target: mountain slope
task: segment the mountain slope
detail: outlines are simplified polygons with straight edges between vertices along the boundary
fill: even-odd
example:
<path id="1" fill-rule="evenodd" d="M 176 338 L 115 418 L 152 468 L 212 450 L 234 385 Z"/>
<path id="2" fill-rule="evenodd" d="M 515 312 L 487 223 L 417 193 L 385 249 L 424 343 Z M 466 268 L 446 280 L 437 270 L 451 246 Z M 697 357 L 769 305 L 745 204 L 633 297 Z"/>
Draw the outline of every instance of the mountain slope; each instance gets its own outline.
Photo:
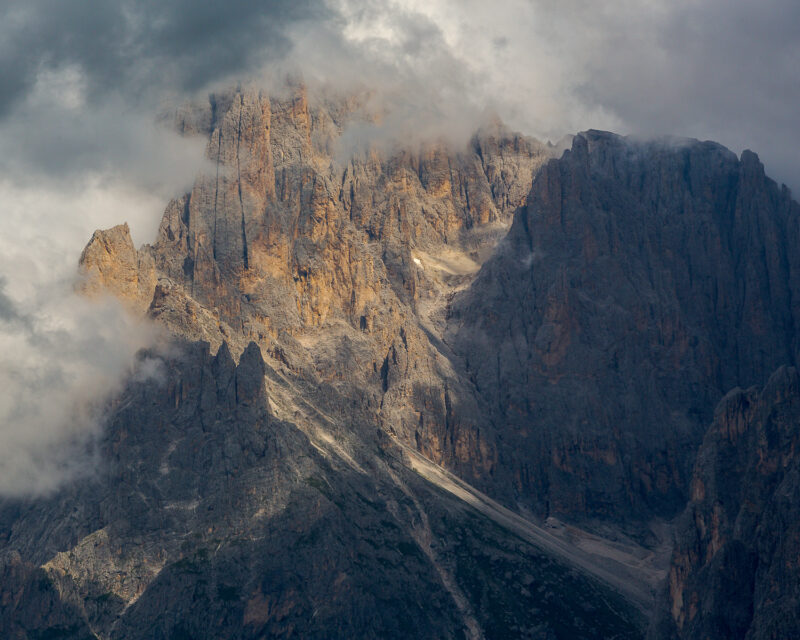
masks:
<path id="1" fill-rule="evenodd" d="M 592 130 L 576 137 L 571 150 L 545 165 L 501 247 L 483 267 L 472 286 L 454 299 L 446 339 L 466 362 L 486 412 L 504 440 L 498 447 L 498 466 L 509 470 L 517 502 L 538 512 L 564 517 L 630 521 L 675 515 L 686 502 L 693 458 L 717 401 L 731 388 L 763 382 L 777 366 L 796 363 L 800 322 L 800 256 L 798 252 L 800 207 L 765 174 L 755 155 L 745 151 L 741 159 L 717 144 L 692 141 L 639 142 Z"/>
<path id="2" fill-rule="evenodd" d="M 20 558 L 28 573 L 44 571 L 40 590 L 28 591 L 27 608 L 18 607 L 18 583 L 5 584 L 3 619 L 20 638 L 34 637 L 41 631 L 25 612 L 50 606 L 54 587 L 66 612 L 41 633 L 57 634 L 69 624 L 102 638 L 401 637 L 640 637 L 644 620 L 638 609 L 589 570 L 499 524 L 416 474 L 405 452 L 409 446 L 488 484 L 493 459 L 471 389 L 439 337 L 448 296 L 467 284 L 506 228 L 549 149 L 494 126 L 456 155 L 440 145 L 387 157 L 377 152 L 345 162 L 338 161 L 334 143 L 347 118 L 358 117 L 357 105 L 337 102 L 310 106 L 302 89 L 288 100 L 245 91 L 211 97 L 208 105 L 184 109 L 175 117 L 185 132 L 208 136 L 213 172 L 199 177 L 191 193 L 167 207 L 156 244 L 135 250 L 126 225 L 94 234 L 80 259 L 86 295 L 110 291 L 169 330 L 179 346 L 143 355 L 141 371 L 156 372 L 150 380 L 137 374 L 110 408 L 96 476 L 47 499 L 4 502 L 0 507 L 0 529 L 11 569 Z"/>
<path id="3" fill-rule="evenodd" d="M 122 230 L 97 236 L 85 251 L 81 264 L 88 277 L 87 291 L 106 286 L 181 336 L 209 341 L 215 348 L 225 339 L 236 353 L 254 339 L 274 366 L 297 384 L 307 381 L 315 391 L 373 414 L 373 421 L 439 462 L 478 482 L 493 471 L 496 455 L 477 413 L 471 385 L 462 378 L 438 337 L 450 294 L 466 286 L 509 225 L 514 209 L 523 203 L 536 172 L 550 155 L 550 148 L 494 125 L 479 133 L 466 150 L 456 153 L 433 143 L 413 153 L 402 151 L 389 155 L 373 150 L 340 159 L 339 137 L 346 125 L 367 117 L 356 100 L 309 100 L 304 89 L 298 87 L 290 98 L 276 99 L 248 90 L 212 96 L 207 104 L 181 109 L 174 118 L 184 132 L 208 136 L 207 154 L 215 169 L 198 177 L 192 192 L 168 206 L 156 243 L 136 252 Z M 127 262 L 126 278 L 108 265 Z"/>
<path id="4" fill-rule="evenodd" d="M 581 637 L 641 638 L 642 617 L 622 597 L 433 487 L 406 467 L 391 440 L 377 436 L 339 455 L 336 444 L 312 440 L 295 426 L 269 414 L 264 382 L 266 369 L 255 344 L 246 349 L 237 367 L 225 346 L 212 358 L 204 344 L 187 344 L 160 361 L 164 367 L 159 377 L 132 383 L 116 402 L 102 443 L 97 476 L 72 486 L 49 499 L 4 503 L 0 512 L 4 548 L 17 550 L 4 563 L 5 580 L 0 591 L 4 637 L 97 637 L 101 638 L 414 637 L 424 638 Z M 25 557 L 28 572 L 18 568 Z"/>
<path id="5" fill-rule="evenodd" d="M 797 454 L 800 435 L 800 378 L 794 368 L 783 367 L 775 372 L 763 388 L 737 389 L 727 394 L 716 409 L 715 418 L 700 448 L 691 484 L 691 500 L 680 520 L 662 609 L 651 630 L 652 638 L 787 638 L 797 635 L 800 606 L 800 573 L 796 564 L 800 547 L 800 459 Z"/>
<path id="6" fill-rule="evenodd" d="M 438 142 L 403 151 L 345 149 L 347 126 L 373 118 L 357 97 L 311 97 L 297 86 L 281 98 L 242 88 L 175 111 L 174 122 L 186 134 L 206 137 L 209 166 L 190 191 L 168 205 L 155 243 L 135 249 L 126 225 L 95 233 L 80 259 L 86 296 L 109 291 L 169 331 L 173 346 L 142 355 L 139 371 L 110 406 L 96 474 L 44 499 L 0 502 L 2 632 L 23 639 L 62 632 L 103 638 L 438 637 L 639 638 L 669 551 L 669 523 L 686 505 L 697 451 L 716 404 L 731 387 L 760 383 L 779 366 L 796 363 L 800 272 L 797 204 L 766 176 L 754 153 L 738 157 L 714 143 L 668 140 L 640 142 L 593 130 L 579 135 L 560 159 L 551 147 L 491 124 L 459 151 Z"/>

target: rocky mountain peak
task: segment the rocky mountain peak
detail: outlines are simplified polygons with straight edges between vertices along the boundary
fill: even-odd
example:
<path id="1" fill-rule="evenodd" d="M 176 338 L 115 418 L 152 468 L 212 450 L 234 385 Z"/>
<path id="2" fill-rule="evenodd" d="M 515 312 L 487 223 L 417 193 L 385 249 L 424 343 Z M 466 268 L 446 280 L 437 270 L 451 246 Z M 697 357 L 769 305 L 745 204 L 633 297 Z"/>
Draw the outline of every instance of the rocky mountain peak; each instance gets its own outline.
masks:
<path id="1" fill-rule="evenodd" d="M 544 165 L 500 250 L 485 264 L 473 285 L 454 299 L 448 341 L 468 357 L 469 372 L 510 444 L 499 465 L 512 469 L 518 498 L 545 513 L 611 513 L 622 508 L 670 517 L 686 500 L 692 455 L 712 417 L 713 406 L 730 389 L 763 381 L 780 364 L 796 363 L 800 320 L 796 306 L 800 269 L 796 247 L 800 209 L 758 166 L 751 154 L 741 160 L 718 144 L 698 141 L 638 141 L 591 130 L 575 137 L 571 150 Z"/>
<path id="2" fill-rule="evenodd" d="M 82 279 L 79 288 L 82 293 L 89 296 L 94 296 L 105 292 L 110 293 L 121 300 L 136 312 L 141 313 L 148 307 L 152 298 L 156 282 L 156 273 L 152 258 L 147 252 L 139 253 L 133 243 L 128 225 L 124 223 L 108 230 L 97 230 L 82 252 L 79 263 L 79 269 Z"/>
<path id="3" fill-rule="evenodd" d="M 207 166 L 189 191 L 168 203 L 154 244 L 135 249 L 126 225 L 95 233 L 80 258 L 86 295 L 112 294 L 172 332 L 176 349 L 145 355 L 164 365 L 160 379 L 133 379 L 112 404 L 101 444 L 98 477 L 37 502 L 0 502 L 0 539 L 9 550 L 0 566 L 10 585 L 0 589 L 16 634 L 39 633 L 29 615 L 46 606 L 49 626 L 103 638 L 260 636 L 298 633 L 304 637 L 641 637 L 656 586 L 667 580 L 650 633 L 657 637 L 724 637 L 722 618 L 735 638 L 762 623 L 779 632 L 792 605 L 766 597 L 782 579 L 793 538 L 770 540 L 793 513 L 794 435 L 800 319 L 800 207 L 768 177 L 755 153 L 736 155 L 716 143 L 681 139 L 638 140 L 592 129 L 574 136 L 565 151 L 490 123 L 459 149 L 440 141 L 343 153 L 350 125 L 372 117 L 359 97 L 320 99 L 299 85 L 278 97 L 248 87 L 217 93 L 172 114 L 182 133 L 206 138 Z M 681 522 L 670 562 L 671 518 Z M 728 594 L 726 580 L 755 586 Z M 22 605 L 25 589 L 35 607 Z"/>

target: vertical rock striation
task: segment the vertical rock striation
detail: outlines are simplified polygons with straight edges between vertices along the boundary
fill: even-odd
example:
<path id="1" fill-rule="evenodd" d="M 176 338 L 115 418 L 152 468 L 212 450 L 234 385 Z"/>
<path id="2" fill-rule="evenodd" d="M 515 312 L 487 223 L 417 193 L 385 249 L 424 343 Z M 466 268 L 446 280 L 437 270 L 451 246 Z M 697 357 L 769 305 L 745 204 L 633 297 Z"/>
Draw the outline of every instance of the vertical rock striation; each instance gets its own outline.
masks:
<path id="1" fill-rule="evenodd" d="M 676 514 L 685 504 L 694 453 L 718 399 L 731 387 L 759 383 L 780 365 L 796 363 L 800 322 L 799 206 L 767 176 L 754 153 L 745 152 L 740 159 L 716 143 L 672 140 L 639 142 L 591 130 L 575 137 L 572 149 L 543 168 L 503 244 L 482 269 L 473 285 L 454 300 L 447 339 L 464 358 L 485 407 L 502 438 L 498 464 L 509 471 L 518 502 L 546 515 L 635 519 Z"/>
<path id="2" fill-rule="evenodd" d="M 552 149 L 493 123 L 477 134 L 466 148 L 455 151 L 437 142 L 390 154 L 370 149 L 345 158 L 338 147 L 343 130 L 365 115 L 358 98 L 310 101 L 304 87 L 294 87 L 288 96 L 276 98 L 248 89 L 210 96 L 209 103 L 182 108 L 175 115 L 180 130 L 208 137 L 207 155 L 212 168 L 197 178 L 192 191 L 167 206 L 156 242 L 136 253 L 126 246 L 118 255 L 118 264 L 156 266 L 141 277 L 150 285 L 149 314 L 178 334 L 217 346 L 226 340 L 237 355 L 252 339 L 282 375 L 304 380 L 322 393 L 321 402 L 355 405 L 372 414 L 373 422 L 436 460 L 475 478 L 487 478 L 497 462 L 493 439 L 478 415 L 471 384 L 464 380 L 439 336 L 451 292 L 466 286 L 509 225 L 514 209 L 522 204 L 535 175 Z M 114 292 L 133 288 L 99 262 L 93 240 L 82 262 L 92 288 L 105 284 Z"/>
<path id="3" fill-rule="evenodd" d="M 774 372 L 764 388 L 734 389 L 718 405 L 713 422 L 700 448 L 691 484 L 691 500 L 679 523 L 663 605 L 650 630 L 651 638 L 707 638 L 756 640 L 796 636 L 800 609 L 800 491 L 800 382 L 796 369 L 784 367 Z"/>

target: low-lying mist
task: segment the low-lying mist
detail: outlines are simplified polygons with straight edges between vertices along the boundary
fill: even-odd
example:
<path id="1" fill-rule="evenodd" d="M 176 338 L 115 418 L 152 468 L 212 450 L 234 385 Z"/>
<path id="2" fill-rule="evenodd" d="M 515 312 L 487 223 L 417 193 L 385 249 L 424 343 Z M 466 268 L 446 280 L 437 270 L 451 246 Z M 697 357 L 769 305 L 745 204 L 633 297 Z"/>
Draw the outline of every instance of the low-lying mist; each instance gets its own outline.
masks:
<path id="1" fill-rule="evenodd" d="M 13 496 L 37 495 L 54 490 L 64 482 L 94 470 L 93 443 L 102 428 L 104 405 L 134 370 L 138 350 L 155 344 L 160 334 L 152 323 L 132 317 L 116 300 L 109 298 L 90 300 L 75 292 L 79 253 L 95 228 L 109 226 L 121 217 L 129 219 L 141 238 L 153 233 L 152 222 L 162 205 L 160 198 L 124 185 L 103 184 L 93 181 L 67 188 L 62 185 L 18 186 L 0 180 L 0 200 L 4 204 L 0 242 L 0 495 Z"/>

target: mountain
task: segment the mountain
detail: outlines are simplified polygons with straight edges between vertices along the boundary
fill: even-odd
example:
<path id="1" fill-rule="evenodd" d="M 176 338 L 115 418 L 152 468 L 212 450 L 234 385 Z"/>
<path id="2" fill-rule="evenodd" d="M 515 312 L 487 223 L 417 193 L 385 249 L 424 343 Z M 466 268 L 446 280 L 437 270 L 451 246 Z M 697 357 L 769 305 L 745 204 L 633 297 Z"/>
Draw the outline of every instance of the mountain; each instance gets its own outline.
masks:
<path id="1" fill-rule="evenodd" d="M 714 405 L 732 388 L 762 384 L 778 366 L 796 364 L 800 323 L 800 206 L 768 177 L 754 153 L 744 152 L 740 159 L 718 144 L 685 140 L 637 141 L 593 130 L 577 136 L 571 149 L 544 167 L 503 243 L 481 270 L 472 286 L 453 300 L 447 340 L 463 356 L 486 411 L 504 441 L 497 447 L 500 463 L 510 474 L 516 500 L 536 512 L 562 517 L 633 521 L 672 517 L 685 506 L 695 453 L 713 416 Z"/>
<path id="2" fill-rule="evenodd" d="M 258 638 L 262 637 L 583 638 L 703 637 L 715 620 L 731 615 L 722 577 L 706 580 L 707 535 L 690 527 L 688 513 L 713 513 L 715 500 L 726 500 L 726 523 L 750 513 L 751 529 L 724 533 L 749 553 L 735 573 L 735 595 L 772 621 L 781 617 L 762 593 L 795 578 L 776 573 L 791 556 L 791 545 L 770 550 L 767 576 L 752 567 L 764 543 L 755 531 L 776 532 L 791 511 L 768 508 L 784 475 L 748 484 L 755 496 L 733 489 L 759 460 L 789 470 L 795 462 L 789 434 L 765 449 L 757 432 L 743 437 L 738 466 L 709 467 L 709 459 L 734 455 L 714 438 L 728 390 L 763 384 L 776 369 L 797 365 L 799 206 L 767 176 L 754 153 L 734 154 L 715 143 L 671 139 L 640 141 L 593 130 L 578 135 L 566 151 L 488 123 L 460 150 L 438 140 L 414 147 L 352 149 L 346 132 L 378 118 L 359 96 L 309 95 L 302 86 L 278 97 L 240 88 L 176 110 L 168 117 L 184 135 L 206 138 L 208 165 L 189 191 L 167 205 L 155 243 L 136 249 L 126 225 L 95 232 L 81 256 L 82 290 L 87 297 L 112 292 L 132 311 L 164 327 L 171 341 L 142 354 L 123 392 L 110 402 L 94 474 L 43 498 L 0 501 L 0 636 L 15 638 Z M 687 623 L 692 597 L 711 604 Z M 781 386 L 790 405 L 797 385 Z M 701 481 L 711 502 L 697 497 Z"/>
<path id="3" fill-rule="evenodd" d="M 800 608 L 800 584 L 796 561 L 800 547 L 800 459 L 797 454 L 800 435 L 800 379 L 795 368 L 782 367 L 771 376 L 765 386 L 731 390 L 719 404 L 699 452 L 691 484 L 691 499 L 678 524 L 676 541 L 661 609 L 651 629 L 652 638 L 737 638 L 760 639 L 793 637 L 797 633 Z"/>
<path id="4" fill-rule="evenodd" d="M 94 478 L 77 483 L 48 499 L 5 504 L 2 513 L 4 547 L 16 550 L 3 561 L 0 627 L 3 638 L 98 638 L 417 637 L 423 638 L 535 636 L 640 637 L 642 617 L 624 598 L 426 482 L 403 462 L 403 452 L 386 436 L 353 451 L 333 430 L 316 442 L 295 425 L 272 416 L 265 390 L 265 377 L 277 375 L 266 366 L 255 343 L 246 348 L 237 366 L 225 344 L 211 357 L 206 343 L 184 343 L 163 365 L 160 377 L 131 383 L 114 404 L 101 449 L 102 465 Z"/>

